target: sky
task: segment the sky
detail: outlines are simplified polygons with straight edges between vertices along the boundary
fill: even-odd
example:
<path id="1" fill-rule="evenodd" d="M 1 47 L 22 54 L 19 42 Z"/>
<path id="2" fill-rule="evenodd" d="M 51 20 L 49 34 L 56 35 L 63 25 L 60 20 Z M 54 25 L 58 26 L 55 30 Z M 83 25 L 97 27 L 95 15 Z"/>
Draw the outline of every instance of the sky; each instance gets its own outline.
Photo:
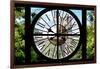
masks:
<path id="1" fill-rule="evenodd" d="M 78 18 L 82 24 L 82 10 L 76 10 L 70 9 Z"/>

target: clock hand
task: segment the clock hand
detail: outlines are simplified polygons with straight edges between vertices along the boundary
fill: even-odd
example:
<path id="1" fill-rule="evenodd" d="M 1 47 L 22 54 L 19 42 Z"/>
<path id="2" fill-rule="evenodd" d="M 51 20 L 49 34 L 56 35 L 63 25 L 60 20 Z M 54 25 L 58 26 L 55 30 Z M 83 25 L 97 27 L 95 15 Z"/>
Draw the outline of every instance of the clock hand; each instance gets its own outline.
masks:
<path id="1" fill-rule="evenodd" d="M 52 39 L 56 37 L 51 37 L 50 40 L 54 40 Z"/>
<path id="2" fill-rule="evenodd" d="M 65 37 L 60 37 L 65 41 L 66 41 Z"/>
<path id="3" fill-rule="evenodd" d="M 48 29 L 48 32 L 56 33 L 50 29 Z"/>

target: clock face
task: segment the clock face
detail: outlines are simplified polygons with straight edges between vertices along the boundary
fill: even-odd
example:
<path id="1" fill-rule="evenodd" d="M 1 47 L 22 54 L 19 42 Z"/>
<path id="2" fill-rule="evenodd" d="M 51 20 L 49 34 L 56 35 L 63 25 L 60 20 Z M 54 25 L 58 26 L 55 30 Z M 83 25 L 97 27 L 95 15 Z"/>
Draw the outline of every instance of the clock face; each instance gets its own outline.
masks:
<path id="1" fill-rule="evenodd" d="M 63 59 L 68 57 L 72 55 L 77 51 L 80 46 L 80 23 L 78 19 L 70 10 L 66 10 L 60 9 L 61 10 L 56 9 L 52 9 L 48 10 L 48 8 L 46 11 L 46 9 L 42 11 L 36 16 L 36 17 L 33 22 L 34 24 L 33 35 L 34 43 L 36 47 L 36 48 L 41 54 L 47 58 L 52 59 Z"/>

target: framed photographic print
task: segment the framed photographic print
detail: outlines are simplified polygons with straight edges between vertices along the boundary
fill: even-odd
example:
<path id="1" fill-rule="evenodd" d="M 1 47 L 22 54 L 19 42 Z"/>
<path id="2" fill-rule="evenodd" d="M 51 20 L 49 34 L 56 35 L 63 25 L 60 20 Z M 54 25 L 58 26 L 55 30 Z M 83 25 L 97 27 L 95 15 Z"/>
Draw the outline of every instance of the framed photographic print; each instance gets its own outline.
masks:
<path id="1" fill-rule="evenodd" d="M 92 63 L 96 63 L 96 6 L 90 5 L 79 5 L 69 4 L 51 3 L 26 1 L 18 1 L 14 0 L 16 1 L 11 1 L 11 68 L 33 67 L 48 66 L 61 65 L 80 64 Z"/>

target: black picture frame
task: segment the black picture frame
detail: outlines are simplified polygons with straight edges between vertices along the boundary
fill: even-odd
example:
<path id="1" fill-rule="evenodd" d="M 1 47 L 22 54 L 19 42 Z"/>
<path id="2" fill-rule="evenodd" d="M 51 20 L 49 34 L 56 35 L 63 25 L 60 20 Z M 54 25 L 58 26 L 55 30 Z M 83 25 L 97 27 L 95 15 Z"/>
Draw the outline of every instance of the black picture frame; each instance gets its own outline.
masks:
<path id="1" fill-rule="evenodd" d="M 11 36 L 10 34 L 11 40 L 11 68 L 16 68 L 31 67 L 37 67 L 48 66 L 63 65 L 81 64 L 96 63 L 96 6 L 92 5 L 84 5 L 68 4 L 52 3 L 40 2 L 24 1 L 11 1 L 11 29 L 10 27 L 11 31 Z M 82 24 L 80 28 L 81 33 L 80 36 L 81 36 L 80 38 L 80 42 L 79 46 L 82 45 L 81 48 L 82 46 L 82 52 L 81 56 L 82 54 L 82 59 L 80 60 L 65 60 L 67 59 L 60 60 L 51 60 L 44 57 L 43 56 L 43 55 L 40 54 L 40 52 L 38 53 L 43 59 L 47 59 L 47 62 L 43 61 L 45 62 L 41 62 L 41 61 L 36 63 L 32 62 L 34 63 L 31 63 L 31 53 L 28 52 L 31 52 L 31 47 L 32 45 L 35 46 L 35 43 L 32 37 L 33 35 L 33 29 L 35 24 L 32 23 L 31 25 L 31 16 L 30 18 L 31 13 L 29 12 L 31 12 L 30 7 L 34 7 L 47 8 L 47 10 L 44 10 L 46 11 L 39 13 L 41 14 L 38 14 L 36 18 L 33 19 L 36 19 L 32 21 L 36 23 L 38 18 L 45 12 L 49 11 L 50 10 L 55 9 L 66 10 L 65 8 L 69 9 L 82 10 Z M 15 41 L 16 43 L 15 38 L 15 9 L 16 11 L 15 7 L 24 7 L 25 9 L 25 29 L 24 27 L 25 35 L 25 52 L 24 50 L 25 56 L 25 63 L 23 64 L 16 64 L 15 51 L 16 51 L 15 46 Z M 92 59 L 87 59 L 86 53 L 87 47 L 86 49 L 87 43 L 87 10 L 91 10 L 94 11 L 94 32 L 93 36 L 94 40 L 94 46 L 93 44 L 94 50 L 94 54 Z M 68 13 L 74 14 L 73 15 L 77 21 L 79 21 L 77 20 L 79 19 L 74 16 L 76 15 L 71 12 Z M 39 51 L 35 48 L 37 47 L 34 47 L 35 51 L 37 52 Z M 78 51 L 76 51 L 72 54 L 74 54 Z M 70 55 L 69 57 L 66 59 L 70 58 Z M 77 49 L 79 49 L 78 47 Z M 80 24 L 80 21 L 79 22 Z M 57 41 L 58 43 L 58 40 Z"/>

